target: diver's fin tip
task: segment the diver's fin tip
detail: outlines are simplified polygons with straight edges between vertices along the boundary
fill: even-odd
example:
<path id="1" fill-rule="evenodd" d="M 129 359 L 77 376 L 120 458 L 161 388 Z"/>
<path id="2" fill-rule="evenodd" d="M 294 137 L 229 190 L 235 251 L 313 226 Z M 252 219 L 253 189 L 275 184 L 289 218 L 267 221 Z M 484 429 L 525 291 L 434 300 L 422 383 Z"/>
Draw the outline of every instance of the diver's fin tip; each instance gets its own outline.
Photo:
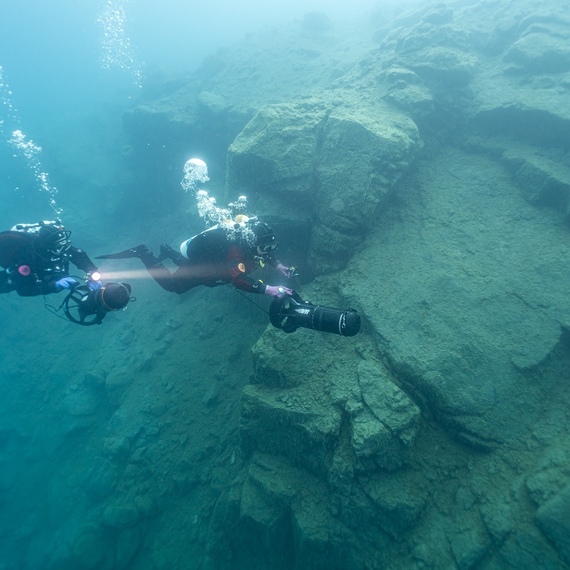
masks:
<path id="1" fill-rule="evenodd" d="M 139 257 L 140 259 L 142 253 L 148 252 L 148 249 L 145 244 L 141 244 L 141 245 L 116 253 L 107 254 L 95 257 L 95 259 L 126 259 L 130 258 Z"/>

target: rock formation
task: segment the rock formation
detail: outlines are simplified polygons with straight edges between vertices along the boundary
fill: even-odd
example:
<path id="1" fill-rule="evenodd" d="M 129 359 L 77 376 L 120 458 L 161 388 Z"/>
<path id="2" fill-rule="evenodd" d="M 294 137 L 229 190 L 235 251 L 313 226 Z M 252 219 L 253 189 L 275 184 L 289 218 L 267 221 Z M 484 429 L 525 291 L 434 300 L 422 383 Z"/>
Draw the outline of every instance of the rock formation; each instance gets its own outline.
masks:
<path id="1" fill-rule="evenodd" d="M 193 292 L 178 304 L 152 298 L 122 327 L 118 342 L 129 357 L 119 361 L 103 358 L 94 373 L 85 374 L 77 363 L 74 382 L 59 392 L 58 413 L 62 416 L 50 447 L 46 435 L 0 429 L 0 500 L 18 485 L 13 442 L 39 439 L 49 457 L 68 445 L 75 450 L 81 476 L 68 464 L 61 493 L 86 513 L 78 525 L 70 513 L 59 509 L 55 537 L 31 515 L 16 543 L 27 544 L 27 569 L 43 557 L 46 537 L 55 542 L 48 567 L 224 569 L 563 568 L 569 566 L 570 444 L 570 234 L 569 229 L 570 19 L 560 4 L 481 0 L 428 4 L 391 13 L 380 8 L 365 21 L 335 23 L 318 14 L 263 32 L 210 56 L 182 87 L 124 114 L 139 203 L 153 206 L 153 227 L 173 222 L 167 211 L 185 205 L 178 172 L 190 154 L 207 155 L 219 197 L 232 199 L 245 192 L 258 214 L 272 217 L 289 264 L 301 258 L 304 271 L 303 297 L 321 305 L 358 308 L 364 329 L 353 339 L 301 329 L 291 334 L 266 326 L 227 293 Z M 6 364 L 3 376 L 14 379 L 17 370 Z M 173 232 L 187 231 L 176 217 Z"/>

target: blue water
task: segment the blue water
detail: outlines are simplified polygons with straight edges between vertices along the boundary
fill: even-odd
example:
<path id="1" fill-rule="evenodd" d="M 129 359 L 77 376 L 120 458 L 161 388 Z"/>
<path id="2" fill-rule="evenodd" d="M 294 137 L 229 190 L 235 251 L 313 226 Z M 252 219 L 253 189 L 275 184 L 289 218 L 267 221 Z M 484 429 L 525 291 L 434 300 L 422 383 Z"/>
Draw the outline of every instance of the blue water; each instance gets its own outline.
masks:
<path id="1" fill-rule="evenodd" d="M 108 5 L 124 8 L 126 16 L 124 30 L 131 43 L 136 64 L 145 72 L 156 66 L 187 72 L 195 69 L 205 56 L 239 40 L 245 35 L 261 28 L 299 17 L 307 11 L 324 9 L 331 15 L 345 15 L 372 5 L 372 0 L 364 0 L 348 5 L 343 2 L 332 3 L 319 0 L 308 2 L 278 2 L 271 6 L 258 0 L 236 3 L 225 0 L 200 3 L 181 0 L 121 0 L 82 2 L 75 0 L 60 0 L 54 3 L 35 0 L 6 0 L 3 4 L 0 25 L 0 60 L 12 88 L 24 122 L 31 128 L 55 120 L 59 112 L 78 112 L 116 94 L 116 90 L 129 84 L 128 77 L 107 73 L 100 68 L 102 26 L 98 21 Z M 136 92 L 127 92 L 126 96 L 135 96 Z"/>

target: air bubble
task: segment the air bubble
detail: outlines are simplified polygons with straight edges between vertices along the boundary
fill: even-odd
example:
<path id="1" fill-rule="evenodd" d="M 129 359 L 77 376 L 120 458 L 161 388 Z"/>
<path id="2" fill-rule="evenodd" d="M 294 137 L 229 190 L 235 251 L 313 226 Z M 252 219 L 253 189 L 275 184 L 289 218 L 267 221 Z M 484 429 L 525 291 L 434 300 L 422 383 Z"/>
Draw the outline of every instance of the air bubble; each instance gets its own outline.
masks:
<path id="1" fill-rule="evenodd" d="M 193 158 L 187 161 L 184 166 L 184 175 L 181 185 L 186 192 L 193 191 L 195 195 L 198 214 L 205 221 L 207 229 L 219 225 L 226 230 L 228 239 L 237 239 L 239 234 L 249 243 L 254 244 L 255 236 L 246 222 L 251 218 L 247 214 L 247 197 L 242 195 L 234 202 L 229 204 L 226 208 L 218 206 L 215 198 L 209 195 L 206 190 L 197 188 L 199 184 L 209 181 L 207 166 L 203 159 Z"/>
<path id="2" fill-rule="evenodd" d="M 125 6 L 129 4 L 127 0 L 107 0 L 105 7 L 99 17 L 98 22 L 102 28 L 100 39 L 101 52 L 100 59 L 100 64 L 103 69 L 118 69 L 132 73 L 134 85 L 141 88 L 143 76 L 141 67 L 137 60 L 131 41 L 126 31 L 126 22 L 127 16 Z"/>

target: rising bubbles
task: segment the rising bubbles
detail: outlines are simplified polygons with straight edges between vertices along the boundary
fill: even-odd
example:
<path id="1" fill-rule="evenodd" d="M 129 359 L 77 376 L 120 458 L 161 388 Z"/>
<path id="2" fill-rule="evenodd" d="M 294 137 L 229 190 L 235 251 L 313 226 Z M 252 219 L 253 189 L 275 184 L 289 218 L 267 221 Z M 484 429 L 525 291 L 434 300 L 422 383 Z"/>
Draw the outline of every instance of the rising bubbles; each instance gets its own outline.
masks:
<path id="1" fill-rule="evenodd" d="M 107 0 L 98 18 L 98 22 L 101 27 L 100 45 L 101 49 L 100 64 L 103 69 L 117 69 L 129 72 L 132 76 L 135 85 L 141 88 L 143 76 L 140 64 L 137 60 L 131 40 L 127 32 L 127 13 L 126 8 L 130 0 Z"/>
<path id="2" fill-rule="evenodd" d="M 196 158 L 191 158 L 184 164 L 184 174 L 181 185 L 185 192 L 194 191 L 199 216 L 205 221 L 207 229 L 217 225 L 224 227 L 229 239 L 234 238 L 236 233 L 240 232 L 248 241 L 254 239 L 254 234 L 246 224 L 251 218 L 247 213 L 248 206 L 246 196 L 240 196 L 235 202 L 231 202 L 225 207 L 219 206 L 215 198 L 209 194 L 206 190 L 199 188 L 199 184 L 203 184 L 209 180 L 207 166 L 203 160 Z"/>
<path id="3" fill-rule="evenodd" d="M 48 174 L 44 171 L 40 160 L 41 148 L 31 140 L 26 138 L 26 136 L 19 127 L 19 120 L 18 113 L 12 103 L 12 93 L 4 79 L 2 67 L 0 65 L 0 133 L 2 140 L 15 150 L 16 154 L 24 159 L 26 166 L 32 174 L 37 184 L 38 190 L 47 193 L 50 206 L 57 218 L 61 215 L 62 209 L 57 205 L 56 201 L 57 189 L 49 181 Z M 6 131 L 10 132 L 9 136 Z"/>

